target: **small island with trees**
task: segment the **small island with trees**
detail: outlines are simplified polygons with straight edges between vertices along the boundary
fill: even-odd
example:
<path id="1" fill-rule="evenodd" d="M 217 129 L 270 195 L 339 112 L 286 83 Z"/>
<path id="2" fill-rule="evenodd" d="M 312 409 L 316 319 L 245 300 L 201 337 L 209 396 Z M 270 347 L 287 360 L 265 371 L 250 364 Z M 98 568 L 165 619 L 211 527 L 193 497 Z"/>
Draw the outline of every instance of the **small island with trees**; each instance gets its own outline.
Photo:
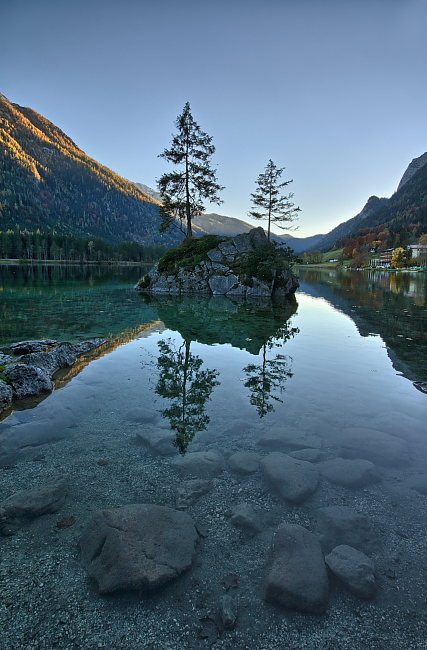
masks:
<path id="1" fill-rule="evenodd" d="M 286 246 L 280 246 L 270 240 L 271 224 L 276 222 L 286 229 L 287 224 L 295 220 L 300 209 L 291 202 L 293 194 L 284 195 L 281 190 L 293 181 L 280 182 L 284 169 L 278 168 L 271 159 L 256 181 L 257 189 L 251 196 L 254 209 L 248 214 L 254 218 L 267 221 L 267 236 L 262 227 L 254 228 L 249 232 L 230 238 L 208 235 L 197 239 L 193 237 L 193 219 L 204 212 L 204 201 L 221 204 L 219 193 L 223 188 L 218 182 L 210 161 L 215 149 L 210 136 L 201 129 L 192 116 L 188 101 L 176 121 L 177 133 L 173 136 L 172 145 L 159 156 L 175 165 L 174 171 L 162 175 L 158 182 L 162 204 L 160 209 L 162 233 L 177 227 L 186 237 L 179 247 L 167 251 L 154 268 L 139 281 L 136 288 L 147 292 L 177 294 L 186 293 L 257 297 L 285 297 L 295 292 L 299 282 L 292 273 L 292 265 L 295 260 L 292 250 Z"/>

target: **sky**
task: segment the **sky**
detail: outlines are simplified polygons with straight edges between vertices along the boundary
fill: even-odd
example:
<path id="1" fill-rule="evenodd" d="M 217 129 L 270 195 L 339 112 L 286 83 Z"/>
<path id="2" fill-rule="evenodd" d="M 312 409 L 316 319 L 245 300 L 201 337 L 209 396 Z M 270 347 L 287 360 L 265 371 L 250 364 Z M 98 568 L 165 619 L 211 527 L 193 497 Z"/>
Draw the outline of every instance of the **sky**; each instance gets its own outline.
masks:
<path id="1" fill-rule="evenodd" d="M 294 203 L 301 208 L 299 227 L 293 236 L 307 236 L 326 232 L 359 212 L 370 195 L 391 196 L 410 161 L 427 150 L 427 67 L 426 62 L 427 0 L 119 0 L 2 0 L 0 91 L 16 104 L 32 107 L 65 131 L 87 154 L 127 178 L 156 188 L 156 181 L 171 165 L 157 156 L 170 144 L 176 118 L 188 100 L 195 120 L 213 139 L 216 149 L 213 161 L 220 183 L 225 186 L 222 206 L 207 206 L 207 210 L 247 220 L 256 179 L 270 159 L 284 169 L 283 180 L 293 180 Z"/>

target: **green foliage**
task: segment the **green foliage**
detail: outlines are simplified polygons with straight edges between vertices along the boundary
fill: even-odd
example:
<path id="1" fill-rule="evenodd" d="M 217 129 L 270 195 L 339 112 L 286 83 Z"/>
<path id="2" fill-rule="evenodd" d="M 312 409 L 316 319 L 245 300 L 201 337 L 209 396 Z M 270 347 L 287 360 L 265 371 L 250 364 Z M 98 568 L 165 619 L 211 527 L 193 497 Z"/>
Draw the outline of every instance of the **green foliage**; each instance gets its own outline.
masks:
<path id="1" fill-rule="evenodd" d="M 274 273 L 290 269 L 293 263 L 296 259 L 292 251 L 289 247 L 280 247 L 273 243 L 269 243 L 259 248 L 244 255 L 231 266 L 234 272 L 239 275 L 243 283 L 250 285 L 252 277 L 268 283 L 272 282 Z"/>
<path id="2" fill-rule="evenodd" d="M 285 168 L 278 168 L 270 158 L 264 172 L 259 175 L 256 182 L 257 188 L 256 192 L 251 195 L 252 202 L 255 209 L 249 212 L 249 216 L 261 220 L 267 220 L 268 224 L 267 235 L 268 240 L 270 240 L 270 231 L 271 223 L 277 224 L 281 229 L 292 230 L 289 224 L 297 219 L 300 208 L 296 206 L 291 200 L 294 196 L 292 192 L 287 195 L 281 194 L 281 190 L 292 182 L 292 180 L 280 182 L 280 178 Z M 256 209 L 261 207 L 261 211 Z"/>
<path id="3" fill-rule="evenodd" d="M 179 221 L 181 231 L 186 233 L 186 237 L 192 237 L 192 221 L 195 216 L 202 214 L 204 207 L 203 200 L 218 204 L 222 202 L 217 194 L 224 188 L 217 183 L 216 174 L 210 165 L 210 159 L 215 152 L 215 148 L 212 143 L 212 137 L 202 131 L 193 118 L 188 101 L 184 107 L 182 114 L 178 116 L 175 123 L 178 131 L 173 138 L 170 149 L 165 149 L 160 156 L 177 167 L 173 172 L 163 174 L 158 182 L 162 203 L 160 214 L 162 221 L 159 232 L 166 232 Z"/>
<path id="4" fill-rule="evenodd" d="M 180 246 L 176 248 L 168 250 L 159 261 L 158 268 L 160 273 L 167 272 L 171 274 L 175 273 L 180 268 L 193 268 L 205 258 L 207 252 L 218 245 L 224 239 L 215 235 L 207 235 L 201 238 L 193 238 L 184 240 Z"/>

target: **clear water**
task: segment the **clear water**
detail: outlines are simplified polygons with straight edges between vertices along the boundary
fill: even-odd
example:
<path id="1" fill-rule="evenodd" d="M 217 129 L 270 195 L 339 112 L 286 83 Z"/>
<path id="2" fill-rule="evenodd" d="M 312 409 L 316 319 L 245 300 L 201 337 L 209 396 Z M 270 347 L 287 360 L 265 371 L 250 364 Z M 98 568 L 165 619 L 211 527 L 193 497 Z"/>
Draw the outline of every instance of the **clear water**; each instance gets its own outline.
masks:
<path id="1" fill-rule="evenodd" d="M 62 380 L 60 388 L 33 409 L 16 412 L 0 424 L 1 494 L 5 496 L 62 474 L 70 477 L 72 493 L 60 514 L 41 517 L 11 537 L 2 539 L 4 594 L 2 615 L 9 628 L 7 648 L 205 648 L 368 648 L 388 650 L 425 648 L 426 598 L 425 553 L 426 496 L 413 488 L 414 478 L 423 479 L 427 472 L 427 396 L 413 386 L 415 380 L 426 380 L 426 276 L 302 271 L 297 302 L 283 305 L 232 302 L 222 298 L 145 299 L 131 289 L 140 271 L 126 268 L 118 277 L 115 271 L 73 269 L 69 277 L 62 268 L 29 276 L 27 269 L 2 269 L 0 336 L 3 344 L 20 339 L 44 337 L 75 340 L 97 335 L 110 336 L 109 352 Z M 388 434 L 405 442 L 409 463 L 377 461 L 382 481 L 361 489 L 351 489 L 321 480 L 317 492 L 299 507 L 279 501 L 258 472 L 242 480 L 226 468 L 215 480 L 215 489 L 188 511 L 207 531 L 193 569 L 157 594 L 99 597 L 79 564 L 76 547 L 82 528 L 94 510 L 141 501 L 174 506 L 176 490 L 182 480 L 171 463 L 173 456 L 163 456 L 141 441 L 149 431 L 173 431 L 178 453 L 218 449 L 226 459 L 232 452 L 246 450 L 267 453 L 257 442 L 266 433 L 281 429 L 320 437 L 324 458 L 341 455 L 343 434 L 350 426 Z M 316 511 L 324 505 L 348 505 L 370 517 L 381 543 L 375 557 L 379 592 L 373 601 L 361 601 L 333 582 L 328 613 L 323 618 L 286 611 L 263 603 L 263 585 L 272 531 L 284 520 L 316 530 Z M 235 631 L 219 633 L 214 622 L 226 574 L 238 574 L 239 619 Z M 245 501 L 263 513 L 264 531 L 247 541 L 227 518 L 234 504 Z M 59 532 L 56 521 L 65 515 L 75 517 L 76 525 Z"/>

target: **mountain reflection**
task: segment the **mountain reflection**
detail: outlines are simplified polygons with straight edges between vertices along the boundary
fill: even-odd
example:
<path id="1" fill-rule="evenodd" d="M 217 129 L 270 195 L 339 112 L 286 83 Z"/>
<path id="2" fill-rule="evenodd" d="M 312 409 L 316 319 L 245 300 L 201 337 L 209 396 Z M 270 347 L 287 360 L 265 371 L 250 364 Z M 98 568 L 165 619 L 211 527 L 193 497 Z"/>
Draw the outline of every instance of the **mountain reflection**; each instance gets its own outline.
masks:
<path id="1" fill-rule="evenodd" d="M 159 377 L 155 392 L 170 402 L 160 413 L 169 420 L 172 430 L 176 432 L 175 444 L 183 455 L 197 431 L 206 430 L 210 420 L 206 413 L 206 406 L 215 386 L 219 385 L 217 369 L 202 369 L 203 359 L 191 353 L 191 342 L 196 341 L 205 345 L 228 344 L 257 356 L 256 362 L 246 365 L 243 370 L 247 377 L 244 386 L 249 389 L 249 400 L 261 418 L 274 410 L 273 403 L 283 401 L 281 396 L 285 388 L 285 383 L 293 374 L 291 370 L 292 359 L 280 353 L 274 354 L 275 348 L 282 348 L 283 344 L 298 333 L 299 329 L 290 327 L 289 320 L 296 310 L 296 300 L 276 302 L 269 300 L 259 301 L 231 300 L 223 296 L 213 297 L 209 296 L 155 297 L 150 296 L 145 298 L 168 330 L 178 331 L 184 342 L 178 347 L 169 339 L 158 342 L 159 354 L 157 362 Z"/>

